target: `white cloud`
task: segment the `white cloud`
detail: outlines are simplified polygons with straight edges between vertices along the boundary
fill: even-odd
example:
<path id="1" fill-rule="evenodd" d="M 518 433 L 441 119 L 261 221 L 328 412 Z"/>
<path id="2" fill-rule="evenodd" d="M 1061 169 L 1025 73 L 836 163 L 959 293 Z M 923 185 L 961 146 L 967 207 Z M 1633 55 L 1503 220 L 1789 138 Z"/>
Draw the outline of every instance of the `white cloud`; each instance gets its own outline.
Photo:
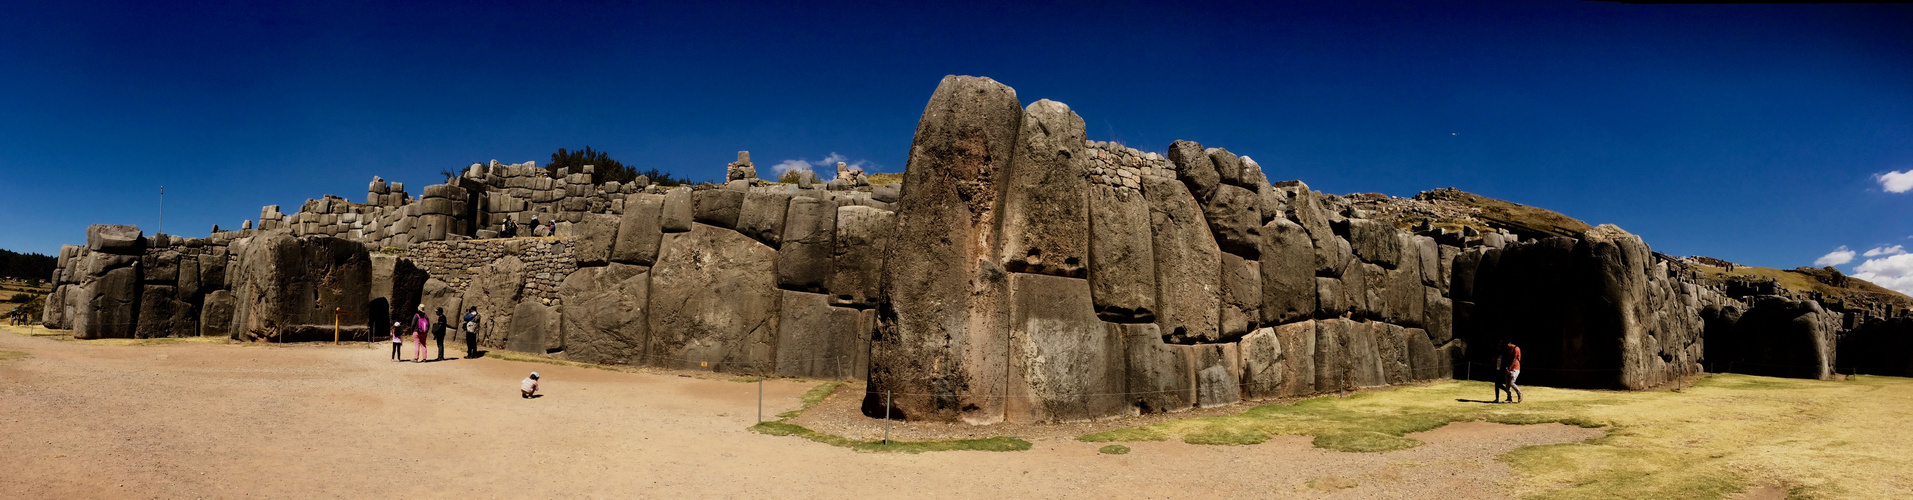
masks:
<path id="1" fill-rule="evenodd" d="M 820 178 L 826 180 L 835 176 L 835 165 L 840 162 L 846 163 L 848 168 L 859 171 L 867 171 L 866 167 L 870 163 L 866 160 L 859 160 L 851 161 L 848 157 L 836 152 L 831 152 L 822 159 L 817 161 L 810 161 L 803 159 L 787 159 L 771 167 L 778 178 L 788 171 L 803 169 L 821 173 Z"/>
<path id="2" fill-rule="evenodd" d="M 1819 258 L 1814 261 L 1814 265 L 1819 267 L 1841 265 L 1852 261 L 1857 252 L 1848 249 L 1846 246 L 1840 246 L 1834 251 Z"/>
<path id="3" fill-rule="evenodd" d="M 1871 258 L 1873 257 L 1897 255 L 1908 253 L 1904 250 L 1903 245 L 1894 245 L 1889 247 L 1885 246 L 1877 247 L 1866 251 L 1863 256 Z"/>
<path id="4" fill-rule="evenodd" d="M 1875 178 L 1887 192 L 1894 193 L 1902 193 L 1913 189 L 1913 168 L 1906 171 L 1894 171 L 1883 174 L 1876 175 Z"/>
<path id="5" fill-rule="evenodd" d="M 1903 293 L 1913 295 L 1913 254 L 1907 254 L 1903 253 L 1882 258 L 1870 259 L 1859 265 L 1851 276 Z"/>
<path id="6" fill-rule="evenodd" d="M 790 171 L 797 170 L 810 170 L 812 165 L 808 162 L 800 159 L 787 159 L 771 167 L 776 175 L 771 178 L 777 178 Z"/>

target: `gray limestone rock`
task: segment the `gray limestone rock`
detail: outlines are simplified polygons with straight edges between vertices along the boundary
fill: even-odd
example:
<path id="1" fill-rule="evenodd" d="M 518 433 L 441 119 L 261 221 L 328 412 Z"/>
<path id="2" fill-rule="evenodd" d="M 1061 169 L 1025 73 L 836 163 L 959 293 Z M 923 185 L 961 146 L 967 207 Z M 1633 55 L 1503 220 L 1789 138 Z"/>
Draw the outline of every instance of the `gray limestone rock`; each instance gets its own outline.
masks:
<path id="1" fill-rule="evenodd" d="M 1221 294 L 1221 307 L 1218 320 L 1219 340 L 1232 341 L 1240 338 L 1256 328 L 1262 319 L 1260 310 L 1263 300 L 1262 280 L 1258 261 L 1245 259 L 1230 253 L 1222 253 L 1221 258 L 1220 274 Z"/>
<path id="2" fill-rule="evenodd" d="M 206 295 L 200 314 L 200 330 L 199 335 L 203 336 L 225 338 L 233 338 L 231 327 L 236 302 L 229 290 L 216 290 Z"/>
<path id="3" fill-rule="evenodd" d="M 1367 262 L 1377 264 L 1390 269 L 1396 268 L 1402 259 L 1402 245 L 1396 229 L 1387 222 L 1367 219 L 1348 219 L 1349 243 L 1356 256 Z"/>
<path id="4" fill-rule="evenodd" d="M 1005 419 L 1010 422 L 1049 422 L 1085 420 L 1123 413 L 1125 405 L 1126 359 L 1121 328 L 1096 319 L 1087 282 L 1079 279 L 1020 273 L 1010 275 L 1011 304 L 1009 319 L 1009 384 Z"/>
<path id="5" fill-rule="evenodd" d="M 747 192 L 733 189 L 700 190 L 693 193 L 694 221 L 728 229 L 737 229 L 741 209 Z"/>
<path id="6" fill-rule="evenodd" d="M 1099 317 L 1106 321 L 1128 323 L 1153 321 L 1155 317 L 1157 285 L 1149 207 L 1141 193 L 1098 185 L 1091 188 L 1088 276 L 1093 301 Z"/>
<path id="7" fill-rule="evenodd" d="M 881 292 L 882 271 L 890 237 L 895 228 L 895 213 L 864 206 L 844 206 L 837 209 L 831 264 L 832 272 L 827 283 L 830 305 L 868 309 L 876 306 Z"/>
<path id="8" fill-rule="evenodd" d="M 1436 344 L 1445 343 L 1453 337 L 1453 304 L 1450 298 L 1441 296 L 1440 291 L 1434 288 L 1424 288 L 1424 317 L 1423 324 L 1427 335 Z"/>
<path id="9" fill-rule="evenodd" d="M 1395 332 L 1402 337 L 1401 343 L 1406 345 L 1408 369 L 1408 377 L 1410 381 L 1419 381 L 1434 380 L 1450 377 L 1450 371 L 1425 330 L 1412 328 L 1406 328 Z"/>
<path id="10" fill-rule="evenodd" d="M 1207 344 L 1194 346 L 1194 368 L 1197 387 L 1197 406 L 1205 408 L 1224 406 L 1241 401 L 1240 359 L 1236 342 L 1223 344 Z"/>
<path id="11" fill-rule="evenodd" d="M 1287 359 L 1282 356 L 1285 352 L 1274 327 L 1263 327 L 1243 337 L 1238 345 L 1239 352 L 1242 362 L 1242 398 L 1250 400 L 1278 398 L 1282 396 L 1280 390 L 1285 380 Z"/>
<path id="12" fill-rule="evenodd" d="M 1220 182 L 1229 185 L 1242 186 L 1246 184 L 1243 173 L 1242 163 L 1238 156 L 1222 148 L 1208 148 L 1204 151 L 1208 156 L 1212 166 L 1218 174 Z"/>
<path id="13" fill-rule="evenodd" d="M 369 325 L 372 317 L 365 306 L 371 299 L 371 262 L 365 244 L 327 236 L 308 236 L 296 238 L 282 231 L 251 237 L 246 244 L 235 246 L 236 262 L 228 269 L 236 302 L 233 334 L 243 339 L 247 333 L 272 331 L 291 332 L 300 327 L 323 325 L 329 330 L 335 319 L 334 310 L 343 309 L 349 313 L 335 320 L 344 325 Z"/>
<path id="14" fill-rule="evenodd" d="M 1194 407 L 1197 401 L 1197 387 L 1194 368 L 1194 346 L 1166 344 L 1156 324 L 1122 324 L 1116 326 L 1122 333 L 1126 355 L 1125 377 L 1129 403 L 1141 414 L 1182 411 Z"/>
<path id="15" fill-rule="evenodd" d="M 192 305 L 177 299 L 177 291 L 173 285 L 144 285 L 141 295 L 137 324 L 135 328 L 135 338 L 157 338 L 195 336 L 199 333 L 198 321 L 200 317 L 194 313 Z"/>
<path id="16" fill-rule="evenodd" d="M 523 295 L 527 279 L 525 262 L 515 255 L 506 255 L 488 263 L 476 273 L 467 285 L 460 302 L 466 307 L 477 307 L 480 316 L 479 341 L 481 346 L 500 348 L 504 347 L 512 317 Z"/>
<path id="17" fill-rule="evenodd" d="M 792 198 L 787 212 L 782 244 L 777 250 L 777 263 L 775 271 L 777 286 L 784 289 L 822 293 L 826 291 L 825 287 L 834 272 L 832 257 L 835 247 L 833 243 L 836 231 L 837 207 L 834 203 L 807 197 Z"/>
<path id="18" fill-rule="evenodd" d="M 618 216 L 602 214 L 586 214 L 580 227 L 575 230 L 573 253 L 580 267 L 601 266 L 609 263 L 614 244 L 618 239 L 618 232 L 622 223 Z"/>
<path id="19" fill-rule="evenodd" d="M 737 231 L 774 248 L 780 247 L 788 206 L 792 197 L 789 193 L 781 190 L 755 190 L 746 194 L 738 216 Z"/>
<path id="20" fill-rule="evenodd" d="M 1084 121 L 1064 104 L 1048 100 L 1040 100 L 1026 107 L 1012 159 L 1003 182 L 1015 188 L 1002 191 L 1000 222 L 1002 245 L 999 262 L 1007 271 L 1073 277 L 1084 277 L 1089 245 L 1088 164 L 1083 155 Z"/>
<path id="21" fill-rule="evenodd" d="M 660 219 L 661 228 L 665 232 L 683 232 L 690 231 L 694 222 L 694 210 L 693 191 L 688 187 L 680 186 L 670 190 L 665 194 Z"/>
<path id="22" fill-rule="evenodd" d="M 1261 323 L 1267 325 L 1286 323 L 1310 317 L 1317 310 L 1318 299 L 1312 243 L 1305 229 L 1297 223 L 1284 219 L 1274 219 L 1263 227 L 1259 270 L 1262 282 Z"/>
<path id="23" fill-rule="evenodd" d="M 1260 231 L 1262 224 L 1255 193 L 1251 190 L 1233 185 L 1221 185 L 1201 204 L 1203 215 L 1217 243 L 1223 251 L 1252 259 L 1258 258 L 1261 241 Z"/>
<path id="24" fill-rule="evenodd" d="M 640 365 L 646 364 L 645 351 L 648 337 L 649 269 L 643 266 L 612 264 L 605 267 L 580 269 L 567 278 L 558 291 L 564 307 L 561 325 L 567 359 L 591 363 Z"/>
<path id="25" fill-rule="evenodd" d="M 867 373 L 870 332 L 873 327 L 874 312 L 831 306 L 823 294 L 781 290 L 781 301 L 777 323 L 775 374 L 782 376 L 841 380 L 864 379 Z"/>
<path id="26" fill-rule="evenodd" d="M 1317 373 L 1315 365 L 1318 322 L 1313 320 L 1279 325 L 1274 328 L 1274 334 L 1280 345 L 1281 357 L 1277 360 L 1282 371 L 1280 382 L 1274 390 L 1274 394 L 1284 397 L 1302 396 L 1326 391 L 1317 388 Z"/>
<path id="27" fill-rule="evenodd" d="M 137 226 L 131 225 L 116 225 L 94 224 L 87 228 L 87 248 L 94 252 L 102 252 L 125 255 L 139 255 L 146 248 L 146 240 Z"/>
<path id="28" fill-rule="evenodd" d="M 1208 200 L 1220 184 L 1220 176 L 1215 170 L 1204 148 L 1198 143 L 1178 139 L 1169 146 L 1167 155 L 1175 167 L 1178 180 L 1186 185 L 1188 191 L 1192 193 L 1197 200 Z"/>
<path id="29" fill-rule="evenodd" d="M 1158 280 L 1156 323 L 1160 326 L 1165 339 L 1172 343 L 1188 343 L 1219 340 L 1220 282 L 1221 254 L 1206 226 L 1195 199 L 1181 183 L 1145 178 L 1144 195 L 1149 204 L 1153 229 L 1152 244 L 1156 275 L 1165 278 Z"/>
<path id="30" fill-rule="evenodd" d="M 670 368 L 703 369 L 736 373 L 770 373 L 774 368 L 780 292 L 775 287 L 778 252 L 736 232 L 701 224 L 695 225 L 689 233 L 673 235 L 665 240 L 656 266 L 651 269 L 649 322 L 647 351 L 653 365 Z"/>
<path id="31" fill-rule="evenodd" d="M 873 399 L 887 390 L 902 394 L 891 406 L 909 419 L 993 423 L 1004 416 L 1000 389 L 1006 383 L 1007 347 L 1001 317 L 1007 279 L 994 257 L 997 184 L 1012 156 L 1023 112 L 1013 89 L 986 78 L 946 76 L 933 94 L 917 127 L 904 174 L 905 191 L 897 205 L 897 229 L 891 247 L 916 250 L 892 252 L 885 265 L 883 295 L 889 304 L 878 307 L 879 330 L 873 343 L 869 393 Z"/>
<path id="32" fill-rule="evenodd" d="M 544 354 L 561 350 L 564 342 L 560 325 L 561 314 L 556 307 L 543 305 L 538 300 L 527 300 L 516 305 L 510 323 L 511 327 L 505 343 L 505 348 L 512 351 L 539 354 Z"/>
<path id="33" fill-rule="evenodd" d="M 610 261 L 639 265 L 652 265 L 656 260 L 663 234 L 661 217 L 665 199 L 664 195 L 639 193 L 626 196 L 626 212 L 620 218 L 615 244 L 611 250 Z"/>

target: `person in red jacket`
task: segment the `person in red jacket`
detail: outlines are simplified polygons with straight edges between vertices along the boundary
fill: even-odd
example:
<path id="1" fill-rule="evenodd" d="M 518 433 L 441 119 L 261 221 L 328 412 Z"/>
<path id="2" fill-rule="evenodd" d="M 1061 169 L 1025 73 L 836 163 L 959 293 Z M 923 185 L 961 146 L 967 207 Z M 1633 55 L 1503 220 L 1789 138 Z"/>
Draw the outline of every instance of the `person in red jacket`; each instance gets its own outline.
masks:
<path id="1" fill-rule="evenodd" d="M 1510 340 L 1504 340 L 1501 352 L 1497 357 L 1496 365 L 1501 375 L 1500 381 L 1496 385 L 1495 402 L 1502 402 L 1501 396 L 1504 390 L 1508 393 L 1508 403 L 1520 403 L 1522 398 L 1521 392 L 1516 384 L 1516 381 L 1521 369 L 1521 349 Z"/>

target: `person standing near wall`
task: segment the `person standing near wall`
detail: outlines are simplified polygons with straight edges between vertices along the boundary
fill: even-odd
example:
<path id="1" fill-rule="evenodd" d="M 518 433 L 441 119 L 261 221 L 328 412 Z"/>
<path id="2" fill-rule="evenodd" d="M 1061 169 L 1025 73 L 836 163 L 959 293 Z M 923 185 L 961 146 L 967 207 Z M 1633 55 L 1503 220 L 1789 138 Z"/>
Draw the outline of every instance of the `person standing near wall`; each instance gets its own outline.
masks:
<path id="1" fill-rule="evenodd" d="M 411 325 L 413 332 L 413 340 L 416 344 L 414 362 L 423 362 L 425 353 L 427 347 L 425 337 L 430 326 L 425 311 L 424 306 L 420 305 Z"/>
<path id="2" fill-rule="evenodd" d="M 468 349 L 467 358 L 477 358 L 477 335 L 479 316 L 476 306 L 468 307 L 468 312 L 462 317 L 462 324 L 465 336 L 465 341 Z"/>
<path id="3" fill-rule="evenodd" d="M 1523 395 L 1515 383 L 1521 370 L 1521 349 L 1510 340 L 1505 338 L 1500 353 L 1497 357 L 1496 363 L 1500 378 L 1496 386 L 1495 402 L 1501 402 L 1502 391 L 1507 391 L 1508 398 L 1507 402 L 1514 403 L 1520 403 Z"/>
<path id="4" fill-rule="evenodd" d="M 437 347 L 437 356 L 435 360 L 444 360 L 444 344 L 446 333 L 446 319 L 442 308 L 435 308 L 435 321 L 431 328 L 431 332 Z"/>

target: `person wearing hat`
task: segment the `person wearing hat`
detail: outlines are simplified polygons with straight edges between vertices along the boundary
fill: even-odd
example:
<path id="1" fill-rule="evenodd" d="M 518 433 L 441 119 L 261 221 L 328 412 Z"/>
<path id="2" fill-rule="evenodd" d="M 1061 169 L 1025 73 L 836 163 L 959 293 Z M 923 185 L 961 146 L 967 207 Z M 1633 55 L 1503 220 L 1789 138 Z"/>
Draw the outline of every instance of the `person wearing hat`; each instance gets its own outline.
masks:
<path id="1" fill-rule="evenodd" d="M 526 378 L 521 381 L 521 398 L 534 398 L 539 387 L 540 375 L 534 371 Z"/>
<path id="2" fill-rule="evenodd" d="M 431 327 L 431 332 L 437 347 L 438 354 L 436 360 L 444 360 L 444 343 L 446 335 L 446 320 L 443 308 L 434 308 L 436 320 Z"/>
<path id="3" fill-rule="evenodd" d="M 413 320 L 413 340 L 416 344 L 414 362 L 423 362 L 425 353 L 427 348 L 425 337 L 430 327 L 430 323 L 426 315 L 425 307 L 420 304 Z"/>

